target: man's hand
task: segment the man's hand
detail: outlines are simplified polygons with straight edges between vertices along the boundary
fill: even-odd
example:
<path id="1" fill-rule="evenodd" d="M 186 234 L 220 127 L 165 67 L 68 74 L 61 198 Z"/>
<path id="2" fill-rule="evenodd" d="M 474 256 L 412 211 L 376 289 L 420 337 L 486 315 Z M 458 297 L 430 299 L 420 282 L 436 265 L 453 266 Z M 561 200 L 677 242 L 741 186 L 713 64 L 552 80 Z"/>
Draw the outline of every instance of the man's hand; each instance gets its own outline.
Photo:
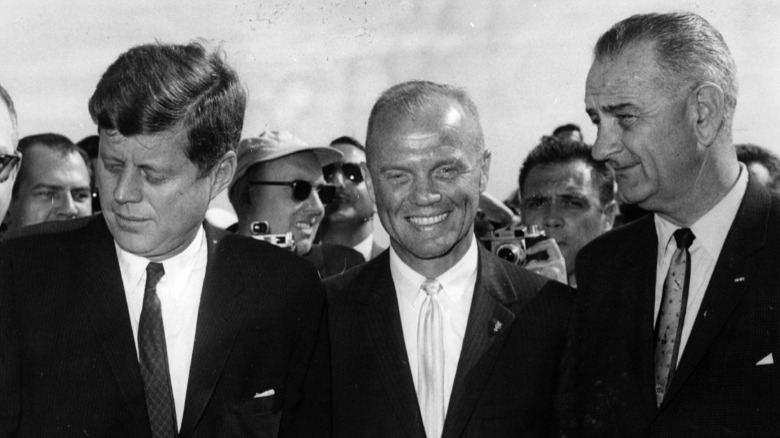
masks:
<path id="1" fill-rule="evenodd" d="M 556 241 L 552 238 L 547 238 L 526 249 L 526 255 L 529 260 L 525 268 L 551 279 L 556 280 L 564 284 L 568 284 L 565 260 Z M 544 256 L 545 251 L 547 256 Z"/>

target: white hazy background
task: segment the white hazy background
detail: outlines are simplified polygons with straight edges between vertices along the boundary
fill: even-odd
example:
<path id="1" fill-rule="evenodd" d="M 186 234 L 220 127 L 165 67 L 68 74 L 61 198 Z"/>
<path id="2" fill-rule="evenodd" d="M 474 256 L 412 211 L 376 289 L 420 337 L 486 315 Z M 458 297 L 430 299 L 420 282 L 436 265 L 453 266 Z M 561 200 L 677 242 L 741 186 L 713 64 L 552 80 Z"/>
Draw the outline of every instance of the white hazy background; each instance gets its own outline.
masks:
<path id="1" fill-rule="evenodd" d="M 582 125 L 587 143 L 595 140 L 595 130 L 584 113 L 584 83 L 596 38 L 614 23 L 635 13 L 688 9 L 703 16 L 720 30 L 733 52 L 739 71 L 740 92 L 734 127 L 734 142 L 753 142 L 780 153 L 780 85 L 780 2 L 768 0 L 662 1 L 523 1 L 427 0 L 421 1 L 337 0 L 318 1 L 158 0 L 109 1 L 101 0 L 2 1 L 0 8 L 0 82 L 9 90 L 17 106 L 21 136 L 45 132 L 60 132 L 75 141 L 96 132 L 86 105 L 102 72 L 123 52 L 132 46 L 153 41 L 182 43 L 199 37 L 220 44 L 250 92 L 243 135 L 256 135 L 265 129 L 288 130 L 311 143 L 325 144 L 337 136 L 350 135 L 364 141 L 369 110 L 377 96 L 390 85 L 410 79 L 424 79 L 465 87 L 480 108 L 486 143 L 494 153 L 488 191 L 503 198 L 515 188 L 519 166 L 529 150 L 556 126 L 570 121 Z M 224 193 L 215 202 L 215 206 L 231 209 Z"/>

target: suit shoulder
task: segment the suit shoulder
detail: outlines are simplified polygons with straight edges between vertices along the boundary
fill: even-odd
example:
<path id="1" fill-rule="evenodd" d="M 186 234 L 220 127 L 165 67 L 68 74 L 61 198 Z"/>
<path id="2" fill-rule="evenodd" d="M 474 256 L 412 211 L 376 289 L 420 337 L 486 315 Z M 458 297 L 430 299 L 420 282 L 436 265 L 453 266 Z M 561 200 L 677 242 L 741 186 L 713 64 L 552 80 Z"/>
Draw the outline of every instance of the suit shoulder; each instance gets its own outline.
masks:
<path id="1" fill-rule="evenodd" d="M 8 241 L 25 238 L 33 236 L 44 236 L 62 233 L 66 233 L 70 231 L 79 230 L 85 227 L 95 221 L 102 218 L 102 215 L 93 215 L 93 216 L 64 221 L 45 222 L 20 228 L 15 230 L 8 231 L 3 234 L 3 240 Z"/>
<path id="2" fill-rule="evenodd" d="M 578 254 L 578 260 L 580 255 L 593 252 L 598 253 L 602 253 L 606 250 L 613 251 L 621 249 L 630 250 L 635 243 L 636 239 L 654 230 L 654 222 L 653 215 L 648 215 L 629 223 L 622 225 L 612 230 L 597 237 L 582 248 Z"/>

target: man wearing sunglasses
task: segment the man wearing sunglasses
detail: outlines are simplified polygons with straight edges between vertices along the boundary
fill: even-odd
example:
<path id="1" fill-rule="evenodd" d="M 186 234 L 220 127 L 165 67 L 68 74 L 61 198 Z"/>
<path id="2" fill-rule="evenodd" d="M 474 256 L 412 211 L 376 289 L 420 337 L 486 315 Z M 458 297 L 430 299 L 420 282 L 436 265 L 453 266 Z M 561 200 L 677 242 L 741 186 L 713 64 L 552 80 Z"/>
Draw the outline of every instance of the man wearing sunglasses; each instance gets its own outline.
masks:
<path id="1" fill-rule="evenodd" d="M 366 159 L 364 146 L 352 137 L 344 136 L 331 141 L 330 146 L 343 154 L 342 160 L 324 166 L 323 171 L 326 182 L 335 186 L 336 192 L 333 202 L 325 206 L 325 217 L 320 228 L 320 238 L 322 242 L 343 245 L 353 248 L 362 254 L 365 260 L 369 260 L 375 257 L 384 249 L 374 241 L 374 204 L 369 194 L 360 166 Z"/>
<path id="2" fill-rule="evenodd" d="M 3 103 L 0 106 L 0 222 L 2 222 L 8 209 L 12 196 L 12 191 L 21 159 L 21 154 L 17 150 L 18 135 L 16 114 L 13 102 L 7 91 L 0 84 L 0 99 Z"/>
<path id="3" fill-rule="evenodd" d="M 323 146 L 312 146 L 288 132 L 266 131 L 259 136 L 242 139 L 238 148 L 238 167 L 230 185 L 229 198 L 237 214 L 239 221 L 229 229 L 245 236 L 256 236 L 260 233 L 267 234 L 283 234 L 291 231 L 294 244 L 294 251 L 309 261 L 316 267 L 322 278 L 335 274 L 364 261 L 358 252 L 340 245 L 314 244 L 314 239 L 324 214 L 324 206 L 333 200 L 335 192 L 334 186 L 326 184 L 321 168 L 341 159 L 341 153 L 334 149 Z M 256 224 L 264 222 L 268 225 L 259 231 Z"/>

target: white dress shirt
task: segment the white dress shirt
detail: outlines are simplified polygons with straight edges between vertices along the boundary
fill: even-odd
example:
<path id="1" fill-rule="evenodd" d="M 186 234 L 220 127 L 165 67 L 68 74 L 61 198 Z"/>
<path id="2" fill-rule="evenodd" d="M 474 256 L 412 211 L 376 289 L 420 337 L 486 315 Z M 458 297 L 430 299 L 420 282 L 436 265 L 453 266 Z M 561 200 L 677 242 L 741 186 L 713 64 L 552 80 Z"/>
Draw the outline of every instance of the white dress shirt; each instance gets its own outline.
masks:
<path id="1" fill-rule="evenodd" d="M 202 225 L 195 238 L 185 250 L 177 255 L 162 262 L 165 272 L 156 289 L 161 303 L 161 310 L 165 335 L 170 376 L 178 426 L 181 427 L 196 329 L 198 312 L 207 263 L 207 243 Z M 146 275 L 146 268 L 150 261 L 122 250 L 115 242 L 115 246 L 124 287 L 137 353 L 138 351 L 138 329 L 143 303 Z"/>
<path id="2" fill-rule="evenodd" d="M 373 247 L 373 234 L 370 234 L 368 237 L 353 247 L 357 252 L 361 253 L 366 261 L 370 261 Z"/>
<path id="3" fill-rule="evenodd" d="M 444 377 L 445 407 L 448 406 L 464 338 L 477 276 L 478 256 L 478 244 L 475 237 L 472 237 L 470 248 L 460 261 L 436 279 L 443 287 L 438 295 L 443 317 L 444 359 Z M 391 246 L 390 251 L 390 269 L 397 296 L 406 349 L 413 380 L 416 388 L 418 381 L 417 333 L 419 312 L 426 295 L 420 288 L 425 278 L 403 262 Z"/>
<path id="4" fill-rule="evenodd" d="M 723 198 L 710 210 L 689 227 L 696 238 L 689 249 L 691 257 L 689 292 L 679 348 L 678 365 L 690 335 L 716 264 L 728 233 L 746 191 L 748 179 L 747 168 L 740 162 L 740 174 L 735 184 Z M 673 234 L 679 227 L 656 214 L 654 218 L 657 236 L 659 240 L 655 290 L 654 322 L 656 321 L 662 299 L 664 282 L 676 245 L 673 239 Z"/>

